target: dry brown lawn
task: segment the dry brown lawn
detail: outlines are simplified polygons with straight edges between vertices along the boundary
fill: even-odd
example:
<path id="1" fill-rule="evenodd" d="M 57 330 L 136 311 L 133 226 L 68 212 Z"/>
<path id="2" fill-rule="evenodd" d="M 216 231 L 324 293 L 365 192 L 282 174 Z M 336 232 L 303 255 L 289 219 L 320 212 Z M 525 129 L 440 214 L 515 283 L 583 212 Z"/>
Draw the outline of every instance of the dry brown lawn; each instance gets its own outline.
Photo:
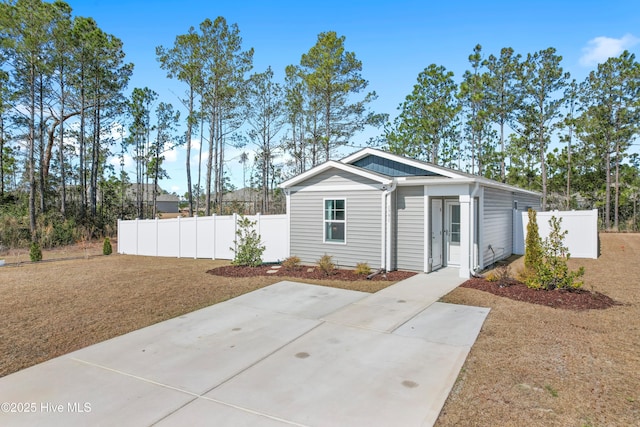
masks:
<path id="1" fill-rule="evenodd" d="M 445 302 L 490 307 L 490 312 L 439 418 L 437 426 L 640 426 L 640 234 L 601 234 L 601 257 L 596 260 L 570 260 L 574 268 L 583 265 L 586 269 L 584 288 L 601 292 L 623 304 L 603 310 L 574 311 L 557 309 L 515 301 L 473 289 L 458 288 L 444 298 Z"/>
<path id="2" fill-rule="evenodd" d="M 601 234 L 602 256 L 597 260 L 571 260 L 572 267 L 586 266 L 585 287 L 606 294 L 622 304 L 605 310 L 571 311 L 514 301 L 474 289 L 459 288 L 442 299 L 447 302 L 490 307 L 491 311 L 438 420 L 437 426 L 639 426 L 640 420 L 640 235 L 620 234 Z M 45 259 L 81 257 L 77 259 L 0 267 L 0 377 L 4 375 L 88 345 L 243 294 L 284 279 L 280 277 L 228 278 L 206 274 L 206 270 L 226 264 L 220 261 L 140 257 L 118 255 L 100 256 L 101 245 L 95 244 L 88 248 L 73 247 L 44 254 Z M 318 282 L 318 284 L 374 292 L 391 283 L 387 282 Z M 27 252 L 0 255 L 7 263 L 28 260 Z"/>
<path id="3" fill-rule="evenodd" d="M 43 252 L 44 261 L 36 264 L 29 263 L 28 249 L 0 254 L 7 264 L 0 269 L 0 377 L 30 366 L 104 340 L 211 305 L 286 279 L 281 277 L 228 278 L 206 274 L 207 270 L 229 263 L 224 261 L 164 258 L 118 255 L 102 256 L 102 243 L 95 243 L 85 246 L 79 245 Z M 363 281 L 352 282 L 308 281 L 306 282 L 362 291 L 374 292 L 394 283 Z"/>

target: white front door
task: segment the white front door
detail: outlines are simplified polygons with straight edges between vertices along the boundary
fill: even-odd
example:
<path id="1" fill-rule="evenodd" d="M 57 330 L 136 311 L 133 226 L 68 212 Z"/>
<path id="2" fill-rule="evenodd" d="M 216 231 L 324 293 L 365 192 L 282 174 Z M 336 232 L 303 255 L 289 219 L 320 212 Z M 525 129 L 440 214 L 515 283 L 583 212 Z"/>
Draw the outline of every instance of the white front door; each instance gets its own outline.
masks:
<path id="1" fill-rule="evenodd" d="M 431 247 L 432 271 L 441 268 L 443 263 L 442 248 L 442 233 L 443 229 L 442 224 L 442 200 L 437 199 L 433 199 L 431 209 Z"/>
<path id="2" fill-rule="evenodd" d="M 460 225 L 460 204 L 458 201 L 448 200 L 445 203 L 445 216 L 446 226 L 445 231 L 446 253 L 447 265 L 460 265 L 460 233 L 461 229 Z"/>

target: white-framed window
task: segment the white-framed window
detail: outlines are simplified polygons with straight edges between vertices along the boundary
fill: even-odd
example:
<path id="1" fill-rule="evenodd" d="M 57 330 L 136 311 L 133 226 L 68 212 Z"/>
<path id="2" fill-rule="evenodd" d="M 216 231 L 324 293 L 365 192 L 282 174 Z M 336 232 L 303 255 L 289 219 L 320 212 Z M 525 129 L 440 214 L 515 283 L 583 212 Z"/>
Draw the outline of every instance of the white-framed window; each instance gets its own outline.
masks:
<path id="1" fill-rule="evenodd" d="M 346 243 L 346 199 L 333 199 L 325 198 L 323 201 L 323 207 L 324 211 L 323 215 L 324 221 L 324 243 Z"/>

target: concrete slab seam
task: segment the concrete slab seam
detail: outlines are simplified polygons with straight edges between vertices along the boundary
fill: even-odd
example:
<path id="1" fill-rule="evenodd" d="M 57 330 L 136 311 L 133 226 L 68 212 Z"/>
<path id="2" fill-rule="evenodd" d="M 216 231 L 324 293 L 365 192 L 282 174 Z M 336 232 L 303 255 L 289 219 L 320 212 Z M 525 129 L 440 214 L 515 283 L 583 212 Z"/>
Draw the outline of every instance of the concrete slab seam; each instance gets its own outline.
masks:
<path id="1" fill-rule="evenodd" d="M 184 408 L 190 404 L 200 399 L 211 401 L 219 404 L 256 415 L 261 416 L 292 425 L 300 427 L 309 427 L 294 422 L 271 415 L 246 408 L 215 399 L 203 396 L 223 384 L 229 381 L 232 377 L 212 388 L 206 391 L 202 394 L 195 393 L 155 381 L 125 372 L 87 361 L 75 358 L 69 358 L 69 359 L 82 364 L 111 372 L 161 387 L 189 395 L 193 397 L 192 399 L 167 414 L 153 423 L 154 425 L 160 422 Z M 267 355 L 269 356 L 282 348 L 282 347 Z M 234 375 L 234 377 L 245 371 L 243 370 Z M 250 366 L 255 366 L 259 361 Z M 319 326 L 317 324 L 312 330 Z M 296 337 L 292 342 L 300 337 Z"/>
<path id="2" fill-rule="evenodd" d="M 401 324 L 395 325 L 397 326 L 388 332 L 392 334 L 405 324 L 412 320 L 422 313 L 435 303 L 438 301 L 434 301 L 425 307 L 421 310 L 415 313 L 410 317 L 405 320 L 406 321 L 399 323 Z"/>
<path id="3" fill-rule="evenodd" d="M 272 415 L 247 408 L 236 405 L 223 401 L 209 397 L 205 396 L 200 396 L 199 399 L 203 399 L 229 407 L 236 409 L 256 415 L 261 416 L 291 425 L 301 427 L 310 427 L 306 425 L 301 424 Z"/>
<path id="4" fill-rule="evenodd" d="M 70 360 L 101 369 L 109 371 L 114 373 L 132 378 L 148 383 L 176 391 L 195 397 L 201 397 L 196 393 L 195 393 L 175 387 L 155 381 L 129 373 L 87 361 L 80 359 L 74 358 L 70 358 Z"/>
<path id="5" fill-rule="evenodd" d="M 227 383 L 239 375 L 250 369 L 294 342 L 304 336 L 308 334 L 320 326 L 325 322 L 319 320 L 319 324 L 316 325 L 302 334 L 292 339 L 256 361 L 237 372 L 228 378 L 220 382 L 216 385 L 209 389 L 204 391 L 199 397 L 201 397 Z"/>

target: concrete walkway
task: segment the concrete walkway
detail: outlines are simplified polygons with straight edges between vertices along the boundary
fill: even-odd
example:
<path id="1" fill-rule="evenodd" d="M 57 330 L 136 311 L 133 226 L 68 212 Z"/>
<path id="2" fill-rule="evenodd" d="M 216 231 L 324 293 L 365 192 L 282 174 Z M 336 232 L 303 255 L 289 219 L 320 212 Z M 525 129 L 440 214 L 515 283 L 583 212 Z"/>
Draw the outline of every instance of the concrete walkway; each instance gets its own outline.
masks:
<path id="1" fill-rule="evenodd" d="M 227 426 L 330 426 L 426 426 L 434 424 L 489 310 L 485 308 L 445 304 L 436 301 L 461 283 L 456 271 L 446 269 L 428 275 L 420 274 L 373 294 L 291 282 L 281 282 L 222 303 L 103 342 L 32 367 L 0 379 L 0 404 L 0 426 L 71 426 L 76 425 L 161 426 L 205 425 Z"/>

